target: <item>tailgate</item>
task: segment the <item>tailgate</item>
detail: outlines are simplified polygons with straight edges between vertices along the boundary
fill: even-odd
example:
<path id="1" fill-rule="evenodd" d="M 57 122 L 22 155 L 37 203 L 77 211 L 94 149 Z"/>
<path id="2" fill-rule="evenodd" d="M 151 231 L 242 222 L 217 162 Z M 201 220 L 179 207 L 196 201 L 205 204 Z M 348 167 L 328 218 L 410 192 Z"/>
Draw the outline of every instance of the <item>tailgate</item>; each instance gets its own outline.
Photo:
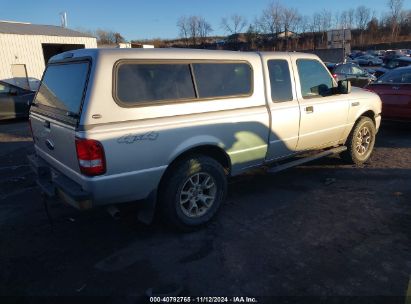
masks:
<path id="1" fill-rule="evenodd" d="M 32 111 L 30 118 L 36 151 L 45 160 L 55 167 L 60 167 L 62 165 L 71 169 L 76 172 L 80 173 L 77 157 L 75 142 L 75 127 L 68 124 L 65 124 L 55 119 Z"/>
<path id="2" fill-rule="evenodd" d="M 72 175 L 73 171 L 79 173 L 80 171 L 77 158 L 75 139 L 76 130 L 81 114 L 82 106 L 86 93 L 90 70 L 91 62 L 83 59 L 66 62 L 55 62 L 48 64 L 34 101 L 30 110 L 30 117 L 35 146 L 37 154 L 56 168 L 60 169 L 65 174 Z"/>

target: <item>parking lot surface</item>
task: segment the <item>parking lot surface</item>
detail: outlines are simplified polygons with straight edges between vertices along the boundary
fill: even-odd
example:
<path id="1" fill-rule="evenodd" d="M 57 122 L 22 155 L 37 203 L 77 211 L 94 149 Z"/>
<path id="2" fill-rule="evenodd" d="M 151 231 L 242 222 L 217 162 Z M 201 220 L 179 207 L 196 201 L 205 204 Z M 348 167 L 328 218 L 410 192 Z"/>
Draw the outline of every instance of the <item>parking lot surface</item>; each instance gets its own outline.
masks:
<path id="1" fill-rule="evenodd" d="M 150 227 L 137 223 L 133 207 L 125 208 L 119 221 L 112 219 L 104 209 L 81 212 L 56 202 L 50 206 L 52 225 L 46 216 L 40 195 L 26 161 L 26 155 L 34 150 L 26 121 L 0 122 L 0 296 L 110 296 L 112 301 L 124 303 L 140 301 L 148 289 L 161 290 L 173 282 L 183 288 L 182 295 L 199 296 L 357 296 L 391 297 L 389 303 L 404 303 L 410 281 L 411 263 L 411 126 L 384 124 L 378 135 L 375 152 L 370 163 L 361 168 L 346 165 L 337 157 L 327 158 L 274 175 L 258 170 L 230 180 L 229 195 L 216 218 L 211 224 L 196 232 L 186 233 L 177 232 L 164 225 L 157 219 Z"/>

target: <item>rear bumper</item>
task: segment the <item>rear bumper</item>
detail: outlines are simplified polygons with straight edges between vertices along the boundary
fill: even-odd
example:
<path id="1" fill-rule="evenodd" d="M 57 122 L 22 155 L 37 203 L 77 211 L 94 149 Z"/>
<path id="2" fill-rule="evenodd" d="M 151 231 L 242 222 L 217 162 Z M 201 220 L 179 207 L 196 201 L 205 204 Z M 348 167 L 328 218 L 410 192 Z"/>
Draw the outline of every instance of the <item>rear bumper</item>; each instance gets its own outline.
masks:
<path id="1" fill-rule="evenodd" d="M 31 168 L 36 175 L 36 182 L 43 194 L 51 198 L 58 199 L 78 209 L 89 209 L 93 206 L 91 193 L 84 191 L 80 185 L 50 167 L 46 162 L 36 155 L 32 154 L 27 157 Z"/>

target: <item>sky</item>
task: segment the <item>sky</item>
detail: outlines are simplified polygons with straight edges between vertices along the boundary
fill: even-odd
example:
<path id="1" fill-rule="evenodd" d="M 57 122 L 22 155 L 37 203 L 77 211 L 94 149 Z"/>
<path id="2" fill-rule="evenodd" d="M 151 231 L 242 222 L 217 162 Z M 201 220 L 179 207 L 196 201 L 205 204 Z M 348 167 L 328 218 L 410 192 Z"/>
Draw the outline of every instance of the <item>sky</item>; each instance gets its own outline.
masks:
<path id="1" fill-rule="evenodd" d="M 154 0 L 117 0 L 113 1 L 79 0 L 68 0 L 64 1 L 58 0 L 0 0 L 0 20 L 8 20 L 41 24 L 60 25 L 59 13 L 65 11 L 68 17 L 68 27 L 74 29 L 87 29 L 94 30 L 98 28 L 119 32 L 128 40 L 138 39 L 167 38 L 178 38 L 177 20 L 182 16 L 196 15 L 203 16 L 212 26 L 215 31 L 211 34 L 218 35 L 225 34 L 221 26 L 221 18 L 237 14 L 246 17 L 248 22 L 253 22 L 269 4 L 273 0 Z M 296 8 L 303 15 L 311 15 L 324 9 L 334 12 L 341 11 L 363 5 L 375 11 L 378 18 L 387 8 L 387 0 L 293 0 L 280 1 L 284 6 Z M 404 0 L 404 9 L 411 9 L 411 0 Z"/>

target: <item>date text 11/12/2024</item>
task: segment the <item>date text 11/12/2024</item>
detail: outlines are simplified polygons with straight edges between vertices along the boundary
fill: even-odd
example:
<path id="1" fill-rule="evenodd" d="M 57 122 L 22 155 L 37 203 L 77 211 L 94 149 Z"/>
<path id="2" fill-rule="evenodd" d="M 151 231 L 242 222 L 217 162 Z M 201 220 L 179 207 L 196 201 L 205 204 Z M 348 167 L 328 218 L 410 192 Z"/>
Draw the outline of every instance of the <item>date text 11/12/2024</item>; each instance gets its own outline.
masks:
<path id="1" fill-rule="evenodd" d="M 243 296 L 237 297 L 207 297 L 201 296 L 203 297 L 150 297 L 150 303 L 258 303 L 257 299 L 253 297 L 241 297 Z"/>

